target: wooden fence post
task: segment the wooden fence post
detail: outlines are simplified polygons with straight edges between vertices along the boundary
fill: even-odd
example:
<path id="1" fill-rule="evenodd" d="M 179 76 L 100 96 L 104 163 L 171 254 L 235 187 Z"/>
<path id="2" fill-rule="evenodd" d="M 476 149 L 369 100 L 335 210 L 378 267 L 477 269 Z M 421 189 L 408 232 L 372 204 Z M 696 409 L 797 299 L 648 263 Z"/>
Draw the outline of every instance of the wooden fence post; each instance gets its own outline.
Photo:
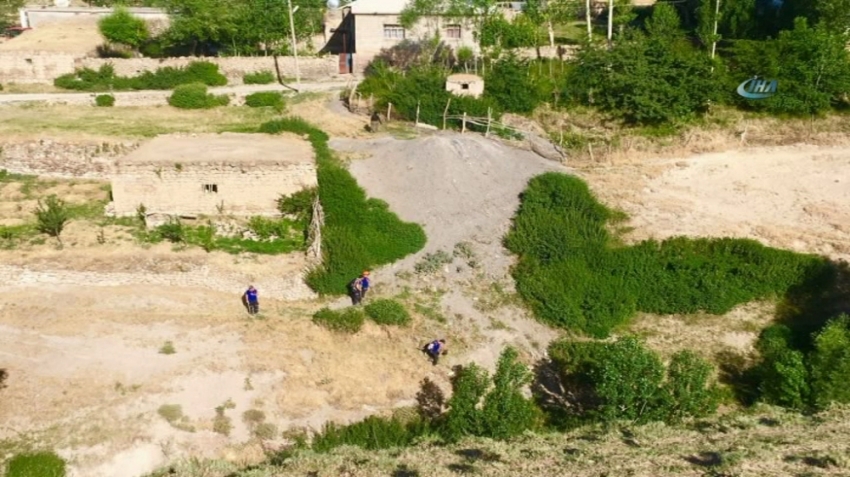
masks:
<path id="1" fill-rule="evenodd" d="M 415 125 L 417 126 L 419 125 L 420 109 L 421 100 L 417 102 L 416 118 Z"/>
<path id="2" fill-rule="evenodd" d="M 467 113 L 465 112 L 463 113 L 462 126 L 462 133 L 465 133 L 466 131 Z"/>
<path id="3" fill-rule="evenodd" d="M 391 121 L 392 103 L 388 103 L 387 121 L 388 123 Z"/>
<path id="4" fill-rule="evenodd" d="M 486 131 L 485 133 L 485 137 L 489 137 L 491 126 L 492 118 L 492 114 L 491 107 L 488 107 L 488 118 Z"/>
<path id="5" fill-rule="evenodd" d="M 447 115 L 448 111 L 451 101 L 451 97 L 447 100 L 447 104 L 444 111 L 443 118 L 443 128 L 441 129 L 445 130 L 447 126 L 446 121 L 447 123 Z"/>

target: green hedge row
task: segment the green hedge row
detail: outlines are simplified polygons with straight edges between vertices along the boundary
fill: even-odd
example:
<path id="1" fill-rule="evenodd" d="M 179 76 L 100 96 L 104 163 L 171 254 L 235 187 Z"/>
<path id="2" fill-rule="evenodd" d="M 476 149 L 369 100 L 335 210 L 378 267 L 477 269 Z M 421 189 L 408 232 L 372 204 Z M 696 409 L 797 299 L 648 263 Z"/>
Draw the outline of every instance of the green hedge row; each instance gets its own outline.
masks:
<path id="1" fill-rule="evenodd" d="M 348 283 L 364 270 L 393 262 L 422 249 L 426 241 L 425 233 L 418 224 L 403 222 L 392 212 L 384 201 L 368 197 L 350 173 L 335 157 L 329 148 L 327 135 L 300 118 L 286 118 L 265 123 L 260 128 L 260 132 L 270 134 L 289 132 L 308 137 L 315 151 L 318 171 L 319 196 L 325 215 L 325 224 L 323 230 L 323 264 L 310 272 L 307 278 L 308 285 L 320 294 L 346 294 Z"/>
<path id="2" fill-rule="evenodd" d="M 547 173 L 532 179 L 524 193 L 512 227 L 505 239 L 506 248 L 519 256 L 519 262 L 513 271 L 519 293 L 541 320 L 553 325 L 603 337 L 638 311 L 665 314 L 705 311 L 717 314 L 728 312 L 738 304 L 783 293 L 825 263 L 821 258 L 766 247 L 752 240 L 736 239 L 691 239 L 679 237 L 660 242 L 649 240 L 630 247 L 616 246 L 607 226 L 617 215 L 596 200 L 584 182 L 577 178 L 559 173 Z"/>
<path id="3" fill-rule="evenodd" d="M 135 77 L 123 77 L 115 75 L 114 67 L 110 64 L 104 64 L 96 71 L 89 68 L 80 69 L 75 72 L 59 76 L 54 81 L 55 86 L 59 88 L 82 91 L 93 91 L 164 90 L 168 90 L 184 84 L 199 83 L 209 86 L 223 86 L 227 84 L 227 78 L 220 73 L 217 64 L 201 61 L 190 62 L 186 67 L 162 67 L 153 72 L 147 71 Z"/>

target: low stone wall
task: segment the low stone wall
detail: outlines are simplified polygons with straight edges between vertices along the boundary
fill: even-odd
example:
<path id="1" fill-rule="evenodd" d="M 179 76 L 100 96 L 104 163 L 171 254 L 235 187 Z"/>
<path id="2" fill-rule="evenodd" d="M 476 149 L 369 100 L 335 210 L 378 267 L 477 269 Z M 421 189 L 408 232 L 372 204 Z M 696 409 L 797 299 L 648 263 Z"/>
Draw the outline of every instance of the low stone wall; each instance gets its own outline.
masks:
<path id="1" fill-rule="evenodd" d="M 44 177 L 63 178 L 85 178 L 109 180 L 115 172 L 117 160 L 138 147 L 140 143 L 128 141 L 97 142 L 93 141 L 83 142 L 79 141 L 74 143 L 48 140 L 7 142 L 0 143 L 0 168 L 13 173 L 37 175 Z"/>
<path id="2" fill-rule="evenodd" d="M 244 74 L 262 71 L 275 71 L 275 57 L 218 57 L 204 58 L 186 57 L 161 59 L 141 58 L 124 59 L 78 58 L 71 54 L 64 54 L 34 51 L 30 52 L 4 51 L 0 53 L 0 83 L 44 83 L 51 84 L 55 78 L 61 75 L 74 72 L 76 68 L 86 67 L 96 69 L 107 63 L 111 63 L 115 69 L 116 74 L 122 76 L 134 76 L 146 71 L 153 71 L 161 67 L 183 67 L 194 61 L 202 60 L 217 64 L 222 72 L 228 78 L 229 84 L 241 84 Z M 307 80 L 322 79 L 338 75 L 338 59 L 332 55 L 322 57 L 299 57 L 298 64 L 301 78 Z M 277 57 L 277 64 L 283 77 L 295 78 L 295 57 Z"/>
<path id="3" fill-rule="evenodd" d="M 2 51 L 0 55 L 0 83 L 52 83 L 53 79 L 64 74 L 73 73 L 75 66 L 75 56 L 71 54 L 65 54 L 45 52 L 14 52 Z"/>

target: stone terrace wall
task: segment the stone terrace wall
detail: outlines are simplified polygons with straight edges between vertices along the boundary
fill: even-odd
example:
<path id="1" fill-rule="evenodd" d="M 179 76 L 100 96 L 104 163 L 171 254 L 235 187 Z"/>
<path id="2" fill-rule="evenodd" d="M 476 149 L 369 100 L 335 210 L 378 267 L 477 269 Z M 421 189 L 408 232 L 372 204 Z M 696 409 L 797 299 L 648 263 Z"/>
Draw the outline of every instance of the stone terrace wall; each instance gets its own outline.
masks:
<path id="1" fill-rule="evenodd" d="M 28 141 L 0 142 L 0 168 L 13 173 L 38 175 L 42 177 L 108 179 L 115 173 L 117 160 L 139 147 L 140 143 L 131 141 L 112 141 L 106 142 L 86 141 L 69 142 L 46 140 Z"/>
<path id="2" fill-rule="evenodd" d="M 5 83 L 52 83 L 53 79 L 64 74 L 73 73 L 75 65 L 75 55 L 69 54 L 42 52 L 12 52 L 2 51 L 0 55 L 0 84 Z"/>
<path id="3" fill-rule="evenodd" d="M 98 70 L 102 64 L 110 63 L 114 66 L 116 73 L 121 76 L 134 76 L 144 71 L 153 71 L 160 67 L 177 67 L 184 66 L 193 61 L 203 60 L 218 64 L 221 71 L 227 77 L 230 84 L 241 84 L 243 74 L 266 70 L 275 71 L 275 61 L 273 57 L 221 57 L 201 58 L 187 57 L 160 59 L 142 58 L 122 59 L 76 58 L 71 54 L 63 54 L 44 52 L 10 52 L 2 51 L 0 55 L 0 83 L 52 83 L 55 78 L 63 74 L 72 73 L 78 68 L 86 67 Z M 321 79 L 338 75 L 338 58 L 331 56 L 323 57 L 299 57 L 298 62 L 301 78 L 307 80 Z M 293 57 L 278 57 L 277 61 L 281 76 L 295 78 L 295 61 Z"/>

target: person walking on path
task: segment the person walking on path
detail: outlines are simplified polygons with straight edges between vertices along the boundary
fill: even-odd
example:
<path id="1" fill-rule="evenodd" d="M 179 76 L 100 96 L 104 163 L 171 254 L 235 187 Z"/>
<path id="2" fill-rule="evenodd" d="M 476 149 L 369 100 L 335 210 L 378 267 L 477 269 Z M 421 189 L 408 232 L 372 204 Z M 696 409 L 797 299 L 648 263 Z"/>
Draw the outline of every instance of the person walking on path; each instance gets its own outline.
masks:
<path id="1" fill-rule="evenodd" d="M 440 340 L 435 340 L 429 343 L 423 347 L 423 351 L 429 356 L 432 361 L 432 364 L 436 366 L 438 363 L 440 356 L 447 354 L 446 343 L 446 339 L 438 339 Z"/>
<path id="2" fill-rule="evenodd" d="M 349 290 L 353 305 L 359 305 L 371 286 L 369 277 L 370 273 L 368 270 L 363 272 L 360 276 L 354 279 L 349 285 Z"/>
<path id="3" fill-rule="evenodd" d="M 259 311 L 258 293 L 255 287 L 252 284 L 246 291 L 243 296 L 243 300 L 247 306 L 249 314 L 254 315 L 258 313 Z"/>

